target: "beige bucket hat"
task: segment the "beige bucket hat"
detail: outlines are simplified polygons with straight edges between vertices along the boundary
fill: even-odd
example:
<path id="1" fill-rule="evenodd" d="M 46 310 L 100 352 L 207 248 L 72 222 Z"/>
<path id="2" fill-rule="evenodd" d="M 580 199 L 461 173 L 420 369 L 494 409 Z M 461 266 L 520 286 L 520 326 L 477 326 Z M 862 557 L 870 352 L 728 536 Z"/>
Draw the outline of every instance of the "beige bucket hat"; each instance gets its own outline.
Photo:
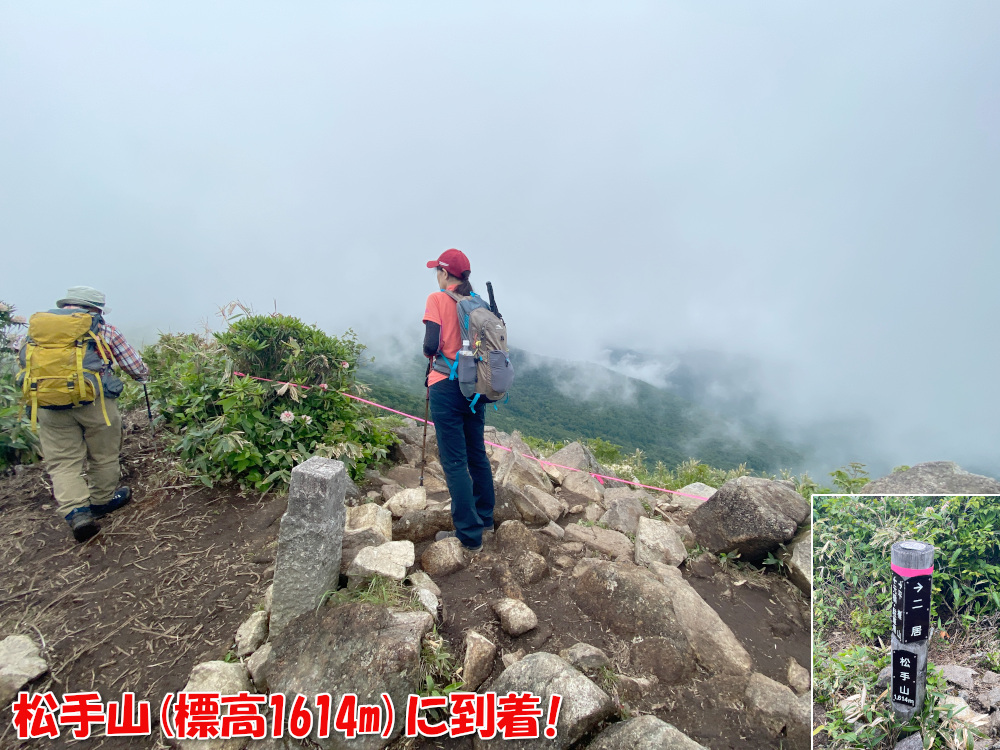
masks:
<path id="1" fill-rule="evenodd" d="M 66 297 L 57 301 L 55 306 L 62 308 L 68 305 L 77 305 L 96 308 L 103 310 L 106 302 L 106 298 L 104 293 L 89 286 L 75 286 L 68 289 Z"/>

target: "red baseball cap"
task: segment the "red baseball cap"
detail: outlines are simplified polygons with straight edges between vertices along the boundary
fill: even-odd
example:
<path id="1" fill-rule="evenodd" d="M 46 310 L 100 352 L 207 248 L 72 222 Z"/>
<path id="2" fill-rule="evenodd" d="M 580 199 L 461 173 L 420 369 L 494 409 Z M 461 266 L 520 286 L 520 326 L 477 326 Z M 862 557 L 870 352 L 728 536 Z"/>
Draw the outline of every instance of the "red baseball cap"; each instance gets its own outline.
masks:
<path id="1" fill-rule="evenodd" d="M 466 255 L 458 249 L 448 249 L 436 260 L 427 261 L 427 268 L 443 268 L 453 277 L 460 278 L 463 273 L 471 270 L 469 261 Z"/>

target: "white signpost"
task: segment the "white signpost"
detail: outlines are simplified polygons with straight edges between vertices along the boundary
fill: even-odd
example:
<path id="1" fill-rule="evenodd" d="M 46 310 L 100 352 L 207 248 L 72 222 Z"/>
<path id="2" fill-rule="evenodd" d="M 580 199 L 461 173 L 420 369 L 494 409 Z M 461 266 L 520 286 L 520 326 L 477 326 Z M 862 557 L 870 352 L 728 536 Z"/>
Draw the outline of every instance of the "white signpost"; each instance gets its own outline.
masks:
<path id="1" fill-rule="evenodd" d="M 892 589 L 892 635 L 891 639 L 892 661 L 892 673 L 890 697 L 895 717 L 901 721 L 907 721 L 922 710 L 926 689 L 927 649 L 930 633 L 930 612 L 934 549 L 932 545 L 916 541 L 902 541 L 893 545 L 891 551 Z"/>

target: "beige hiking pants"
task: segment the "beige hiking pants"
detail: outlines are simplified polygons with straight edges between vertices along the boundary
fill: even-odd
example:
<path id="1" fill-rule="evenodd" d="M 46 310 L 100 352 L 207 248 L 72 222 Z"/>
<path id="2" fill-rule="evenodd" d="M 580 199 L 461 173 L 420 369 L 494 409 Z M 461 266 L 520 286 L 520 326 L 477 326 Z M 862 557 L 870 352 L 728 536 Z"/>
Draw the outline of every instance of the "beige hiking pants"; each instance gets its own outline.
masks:
<path id="1" fill-rule="evenodd" d="M 119 455 L 122 441 L 122 425 L 117 403 L 112 399 L 105 399 L 106 409 L 111 425 L 106 425 L 99 401 L 76 408 L 60 410 L 38 408 L 38 427 L 45 467 L 51 480 L 60 515 L 64 517 L 77 508 L 109 502 L 117 486 L 120 475 Z M 83 475 L 85 458 L 88 462 L 87 480 Z"/>

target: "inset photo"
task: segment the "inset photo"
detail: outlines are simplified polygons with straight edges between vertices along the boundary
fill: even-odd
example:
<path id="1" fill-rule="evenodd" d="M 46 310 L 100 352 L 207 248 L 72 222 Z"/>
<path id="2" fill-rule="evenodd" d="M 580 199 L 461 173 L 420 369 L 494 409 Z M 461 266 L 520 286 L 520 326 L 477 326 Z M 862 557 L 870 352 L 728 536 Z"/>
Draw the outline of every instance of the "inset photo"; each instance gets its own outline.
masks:
<path id="1" fill-rule="evenodd" d="M 834 749 L 857 748 L 915 750 L 937 748 L 980 750 L 997 746 L 1000 727 L 1000 495 L 941 495 L 813 495 L 814 543 L 813 746 Z"/>

